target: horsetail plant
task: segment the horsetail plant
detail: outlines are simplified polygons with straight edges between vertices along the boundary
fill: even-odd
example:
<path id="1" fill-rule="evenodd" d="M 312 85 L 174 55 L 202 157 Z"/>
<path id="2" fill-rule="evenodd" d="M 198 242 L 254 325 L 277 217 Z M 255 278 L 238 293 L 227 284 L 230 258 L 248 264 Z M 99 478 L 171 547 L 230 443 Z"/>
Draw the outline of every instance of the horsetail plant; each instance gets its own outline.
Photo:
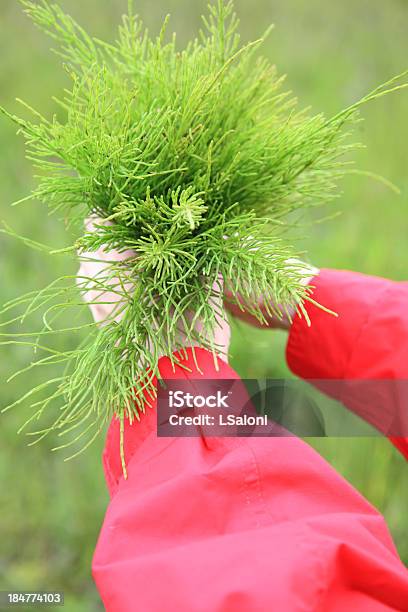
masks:
<path id="1" fill-rule="evenodd" d="M 174 352 L 186 346 L 209 348 L 217 356 L 212 332 L 226 314 L 213 306 L 225 282 L 235 301 L 262 321 L 264 317 L 257 300 L 261 295 L 272 314 L 281 315 L 273 303 L 305 313 L 303 303 L 313 300 L 297 265 L 288 263 L 295 254 L 285 238 L 294 213 L 336 197 L 338 179 L 348 170 L 343 155 L 352 148 L 346 128 L 356 122 L 361 104 L 405 86 L 396 77 L 330 119 L 300 110 L 272 64 L 256 55 L 268 32 L 260 40 L 241 46 L 233 3 L 218 0 L 211 4 L 199 37 L 179 51 L 175 37 L 166 38 L 167 18 L 158 38 L 150 38 L 130 4 L 114 45 L 92 38 L 55 4 L 21 0 L 33 22 L 53 38 L 73 85 L 58 102 L 64 119 L 47 119 L 34 110 L 32 122 L 1 111 L 13 120 L 26 140 L 28 156 L 39 173 L 38 186 L 29 197 L 42 200 L 53 210 L 74 221 L 93 216 L 101 219 L 71 247 L 83 258 L 99 249 L 132 252 L 124 261 L 112 260 L 96 278 L 60 279 L 38 293 L 29 294 L 5 305 L 4 312 L 24 305 L 26 315 L 45 307 L 44 328 L 31 342 L 44 357 L 27 368 L 65 362 L 65 371 L 58 379 L 48 380 L 15 402 L 32 401 L 32 420 L 40 418 L 47 407 L 60 407 L 53 425 L 38 432 L 38 440 L 54 429 L 60 433 L 77 432 L 64 447 L 82 440 L 82 449 L 90 444 L 114 413 L 121 421 L 142 419 L 146 396 L 154 399 L 158 357 L 165 354 L 176 360 Z M 75 350 L 65 353 L 44 346 L 43 336 L 62 332 L 52 326 L 65 306 L 84 305 L 77 293 L 88 294 L 90 281 L 103 302 L 108 292 L 117 296 L 112 314 L 100 326 L 89 322 L 87 339 Z M 36 393 L 49 389 L 46 400 L 35 401 Z"/>

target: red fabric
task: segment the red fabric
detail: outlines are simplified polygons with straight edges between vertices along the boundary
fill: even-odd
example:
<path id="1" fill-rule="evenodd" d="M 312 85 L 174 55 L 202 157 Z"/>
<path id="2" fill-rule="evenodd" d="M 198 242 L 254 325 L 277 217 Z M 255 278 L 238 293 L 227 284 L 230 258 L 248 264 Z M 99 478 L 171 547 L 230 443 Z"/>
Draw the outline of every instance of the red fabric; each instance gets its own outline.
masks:
<path id="1" fill-rule="evenodd" d="M 408 611 L 408 573 L 400 561 L 382 516 L 310 447 L 297 438 L 158 438 L 156 434 L 156 414 L 153 406 L 141 421 L 125 429 L 125 452 L 128 469 L 128 480 L 122 477 L 119 456 L 119 429 L 117 421 L 112 421 L 104 455 L 105 472 L 112 497 L 103 525 L 93 560 L 93 574 L 107 612 L 161 612 L 166 609 L 181 612 L 264 612 L 268 610 L 295 612 L 315 611 L 358 612 Z M 315 350 L 339 351 L 339 363 L 346 364 L 355 342 L 350 325 L 342 342 L 334 327 L 341 320 L 317 313 L 312 328 L 321 339 Z M 305 330 L 296 322 L 289 341 L 288 358 L 293 369 L 304 368 L 307 378 L 321 377 L 312 345 L 301 337 Z M 215 369 L 212 357 L 206 351 L 195 349 L 202 374 L 196 370 L 190 349 L 183 365 L 188 365 L 194 378 L 238 378 L 231 368 L 220 361 L 220 371 Z M 168 359 L 162 358 L 159 365 L 162 378 L 186 377 L 186 370 L 178 366 L 174 372 Z M 336 283 L 331 283 L 331 290 L 325 294 L 324 304 L 336 308 Z M 330 284 L 330 273 L 323 273 L 317 294 L 324 292 L 325 277 Z M 326 333 L 337 338 L 337 348 L 322 339 Z M 309 371 L 301 342 L 311 361 Z M 366 320 L 360 315 L 361 327 Z"/>
<path id="2" fill-rule="evenodd" d="M 305 319 L 297 317 L 293 323 L 287 347 L 287 363 L 295 374 L 306 379 L 339 379 L 351 382 L 341 387 L 343 404 L 384 433 L 391 432 L 390 439 L 408 460 L 408 439 L 402 436 L 408 431 L 407 384 L 403 385 L 399 394 L 397 385 L 383 383 L 389 380 L 408 380 L 408 283 L 388 280 L 345 271 L 323 270 L 311 283 L 314 287 L 313 299 L 337 313 L 337 319 L 311 304 L 306 308 L 313 325 L 308 327 Z M 377 385 L 353 385 L 353 379 L 380 381 Z"/>

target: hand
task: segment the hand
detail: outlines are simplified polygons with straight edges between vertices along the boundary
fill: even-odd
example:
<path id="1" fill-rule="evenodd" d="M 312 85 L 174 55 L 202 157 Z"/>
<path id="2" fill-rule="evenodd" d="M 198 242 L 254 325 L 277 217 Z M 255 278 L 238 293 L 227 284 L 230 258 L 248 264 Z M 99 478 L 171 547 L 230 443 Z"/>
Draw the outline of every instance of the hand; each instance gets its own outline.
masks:
<path id="1" fill-rule="evenodd" d="M 282 329 L 289 332 L 293 318 L 296 314 L 296 309 L 292 307 L 288 312 L 275 303 L 273 307 L 283 314 L 281 317 L 270 315 L 265 307 L 262 297 L 258 303 L 266 320 L 266 323 L 262 323 L 253 315 L 241 309 L 239 305 L 233 302 L 231 294 L 226 287 L 224 306 L 234 317 L 243 321 L 255 327 L 262 328 Z M 293 264 L 298 264 L 298 268 L 304 276 L 301 283 L 305 286 L 309 285 L 312 279 L 320 273 L 319 269 L 313 266 L 296 259 L 290 259 L 286 261 L 293 268 Z"/>
<path id="2" fill-rule="evenodd" d="M 106 251 L 100 247 L 99 251 L 87 253 L 81 252 L 79 256 L 81 261 L 77 276 L 77 283 L 82 286 L 83 297 L 88 304 L 95 321 L 102 325 L 110 318 L 115 308 L 119 313 L 112 318 L 119 323 L 123 316 L 123 310 L 119 308 L 121 297 L 115 292 L 103 292 L 98 288 L 97 281 L 98 277 L 106 276 L 109 270 L 109 262 L 116 261 L 122 261 L 135 256 L 134 251 L 126 251 L 122 253 L 115 251 Z M 231 334 L 230 327 L 225 317 L 219 316 L 213 339 L 214 344 L 217 348 L 217 353 L 223 360 L 227 361 Z M 214 294 L 218 297 L 212 297 L 210 301 L 215 313 L 222 313 L 224 307 L 223 302 L 224 284 L 221 277 L 213 284 Z M 95 226 L 110 223 L 94 216 L 88 218 L 85 222 L 85 227 L 88 232 L 92 232 Z M 113 286 L 117 283 L 116 278 L 104 282 Z M 204 333 L 200 322 L 197 322 L 197 330 Z M 183 337 L 182 329 L 179 334 Z M 191 313 L 191 319 L 195 313 Z M 86 290 L 83 289 L 84 283 Z"/>

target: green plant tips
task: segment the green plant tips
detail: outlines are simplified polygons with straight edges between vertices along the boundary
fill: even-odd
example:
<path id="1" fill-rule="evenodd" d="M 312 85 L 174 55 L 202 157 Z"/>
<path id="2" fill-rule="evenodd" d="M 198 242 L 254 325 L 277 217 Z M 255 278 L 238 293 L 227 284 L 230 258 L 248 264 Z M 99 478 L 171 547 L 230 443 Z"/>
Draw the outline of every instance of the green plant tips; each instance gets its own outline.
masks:
<path id="1" fill-rule="evenodd" d="M 93 216 L 101 220 L 71 248 L 85 258 L 101 249 L 132 254 L 119 262 L 114 258 L 93 281 L 101 295 L 115 293 L 116 299 L 111 313 L 101 325 L 89 323 L 87 339 L 76 349 L 65 353 L 44 347 L 44 336 L 55 332 L 48 310 L 43 329 L 32 342 L 41 357 L 35 364 L 66 363 L 60 378 L 46 381 L 13 404 L 33 401 L 32 419 L 37 419 L 47 409 L 55 410 L 55 424 L 38 432 L 39 439 L 51 431 L 69 432 L 67 446 L 73 445 L 72 457 L 92 442 L 114 413 L 121 421 L 141 419 L 146 394 L 154 398 L 158 358 L 189 346 L 202 347 L 218 353 L 214 331 L 225 316 L 221 303 L 224 283 L 241 307 L 264 319 L 257 300 L 261 296 L 273 312 L 275 303 L 302 312 L 304 300 L 312 300 L 310 290 L 302 285 L 302 272 L 292 259 L 296 255 L 288 237 L 297 213 L 338 196 L 338 179 L 349 169 L 343 155 L 355 146 L 349 140 L 349 128 L 357 119 L 361 104 L 405 86 L 400 75 L 373 91 L 363 99 L 330 118 L 299 110 L 295 98 L 286 92 L 274 66 L 257 54 L 268 32 L 257 41 L 241 46 L 233 3 L 220 0 L 211 4 L 200 35 L 182 50 L 173 36 L 167 36 L 167 18 L 158 37 L 150 38 L 130 4 L 113 45 L 90 37 L 74 20 L 48 1 L 22 1 L 26 12 L 53 40 L 73 83 L 58 102 L 61 113 L 49 120 L 33 109 L 32 122 L 1 111 L 14 121 L 26 140 L 28 155 L 39 175 L 37 188 L 29 197 L 46 201 L 50 209 L 75 222 Z M 77 293 L 88 294 L 90 278 L 58 280 L 47 288 L 8 303 L 4 310 L 24 306 L 26 314 L 56 302 L 52 315 L 73 304 L 84 307 Z M 36 392 L 49 391 L 46 399 L 35 402 Z"/>

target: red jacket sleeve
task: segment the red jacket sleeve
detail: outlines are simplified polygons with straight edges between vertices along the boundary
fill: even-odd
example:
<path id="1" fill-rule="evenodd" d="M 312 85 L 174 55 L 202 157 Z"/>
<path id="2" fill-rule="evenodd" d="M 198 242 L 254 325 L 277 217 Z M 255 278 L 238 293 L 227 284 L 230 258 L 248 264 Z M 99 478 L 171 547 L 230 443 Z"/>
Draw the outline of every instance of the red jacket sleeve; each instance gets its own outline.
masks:
<path id="1" fill-rule="evenodd" d="M 323 381 L 333 379 L 345 381 L 341 386 L 342 395 L 341 399 L 346 406 L 390 438 L 403 454 L 408 457 L 408 284 L 346 271 L 323 270 L 312 282 L 314 300 L 337 313 L 337 318 L 310 304 L 306 307 L 312 324 L 309 328 L 304 318 L 296 317 L 292 325 L 287 347 L 287 363 L 295 374 L 305 379 L 320 381 L 317 386 L 325 385 Z M 357 384 L 357 380 L 370 381 L 370 384 Z M 325 388 L 335 390 L 336 386 L 327 384 Z"/>
<path id="2" fill-rule="evenodd" d="M 125 450 L 129 478 L 124 479 L 120 467 L 118 422 L 113 421 L 108 433 L 104 463 L 112 498 L 105 517 L 93 560 L 93 574 L 107 612 L 161 612 L 166 609 L 181 612 L 262 612 L 269 610 L 296 612 L 382 612 L 396 610 L 408 612 L 408 573 L 400 561 L 382 516 L 324 461 L 314 450 L 297 438 L 230 438 L 222 437 L 158 438 L 156 431 L 156 411 L 148 409 L 141 422 L 125 428 Z M 189 349 L 179 368 L 172 369 L 168 359 L 159 360 L 159 369 L 163 378 L 238 379 L 236 373 L 223 362 L 216 370 L 211 354 L 196 348 L 198 371 Z"/>

